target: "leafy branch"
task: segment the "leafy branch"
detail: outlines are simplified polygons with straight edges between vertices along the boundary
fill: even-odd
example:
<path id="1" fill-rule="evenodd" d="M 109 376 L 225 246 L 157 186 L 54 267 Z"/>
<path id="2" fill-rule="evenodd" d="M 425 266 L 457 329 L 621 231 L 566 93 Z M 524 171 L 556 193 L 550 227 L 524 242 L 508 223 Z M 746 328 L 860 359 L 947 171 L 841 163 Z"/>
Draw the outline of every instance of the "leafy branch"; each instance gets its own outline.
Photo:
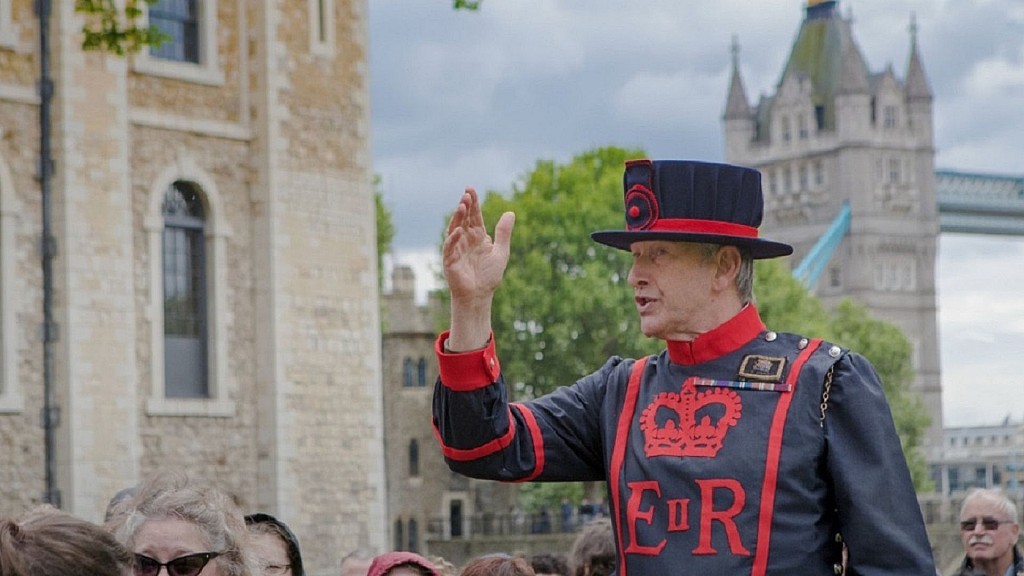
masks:
<path id="1" fill-rule="evenodd" d="M 138 22 L 143 13 L 142 2 L 153 6 L 158 0 L 126 0 L 123 15 L 118 10 L 115 5 L 115 0 L 75 0 L 75 11 L 88 16 L 87 21 L 82 28 L 83 38 L 82 47 L 84 51 L 106 51 L 120 56 L 138 52 L 147 47 L 156 47 L 172 38 L 154 25 L 140 26 Z"/>

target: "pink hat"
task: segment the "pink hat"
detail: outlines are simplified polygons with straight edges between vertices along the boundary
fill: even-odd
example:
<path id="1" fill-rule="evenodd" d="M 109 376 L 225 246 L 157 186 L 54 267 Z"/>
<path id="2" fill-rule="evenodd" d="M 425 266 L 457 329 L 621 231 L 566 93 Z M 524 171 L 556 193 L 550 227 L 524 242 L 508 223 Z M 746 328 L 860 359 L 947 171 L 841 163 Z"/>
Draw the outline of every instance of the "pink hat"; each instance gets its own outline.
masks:
<path id="1" fill-rule="evenodd" d="M 402 551 L 396 551 L 378 555 L 374 558 L 368 571 L 367 576 L 386 576 L 390 570 L 396 567 L 409 565 L 424 569 L 426 573 L 432 576 L 440 576 L 433 564 L 423 557 L 415 553 Z"/>

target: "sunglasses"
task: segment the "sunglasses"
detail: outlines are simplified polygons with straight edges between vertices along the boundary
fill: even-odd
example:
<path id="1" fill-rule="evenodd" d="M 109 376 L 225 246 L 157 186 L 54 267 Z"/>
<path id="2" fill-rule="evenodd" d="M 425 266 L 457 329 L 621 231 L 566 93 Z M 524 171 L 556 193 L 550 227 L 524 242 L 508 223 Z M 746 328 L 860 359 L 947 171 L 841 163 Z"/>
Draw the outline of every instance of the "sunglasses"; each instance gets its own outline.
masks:
<path id="1" fill-rule="evenodd" d="M 1012 520 L 999 520 L 993 517 L 987 516 L 980 518 L 980 521 L 984 529 L 989 531 L 996 530 L 1002 524 L 1012 523 Z M 974 530 L 979 521 L 976 517 L 972 519 L 960 521 L 960 529 L 963 531 L 970 531 Z"/>
<path id="2" fill-rule="evenodd" d="M 162 568 L 166 568 L 169 576 L 197 576 L 212 559 L 221 554 L 217 552 L 203 552 L 183 556 L 173 559 L 165 563 L 141 554 L 135 553 L 134 576 L 157 576 Z"/>

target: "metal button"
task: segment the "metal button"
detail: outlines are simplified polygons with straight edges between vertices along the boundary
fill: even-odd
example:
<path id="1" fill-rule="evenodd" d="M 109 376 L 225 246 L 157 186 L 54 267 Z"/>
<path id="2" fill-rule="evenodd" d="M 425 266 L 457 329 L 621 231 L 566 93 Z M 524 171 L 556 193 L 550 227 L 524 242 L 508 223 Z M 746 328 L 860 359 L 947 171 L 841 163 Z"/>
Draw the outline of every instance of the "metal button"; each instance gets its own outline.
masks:
<path id="1" fill-rule="evenodd" d="M 798 349 L 802 350 L 806 348 L 809 342 L 810 341 L 806 338 L 801 338 L 798 343 Z"/>
<path id="2" fill-rule="evenodd" d="M 765 335 L 765 340 L 769 342 L 774 342 L 777 338 L 777 333 L 773 331 L 768 331 Z"/>
<path id="3" fill-rule="evenodd" d="M 834 345 L 829 349 L 828 353 L 829 355 L 830 356 L 834 358 L 838 357 L 841 353 L 841 349 L 838 346 Z"/>

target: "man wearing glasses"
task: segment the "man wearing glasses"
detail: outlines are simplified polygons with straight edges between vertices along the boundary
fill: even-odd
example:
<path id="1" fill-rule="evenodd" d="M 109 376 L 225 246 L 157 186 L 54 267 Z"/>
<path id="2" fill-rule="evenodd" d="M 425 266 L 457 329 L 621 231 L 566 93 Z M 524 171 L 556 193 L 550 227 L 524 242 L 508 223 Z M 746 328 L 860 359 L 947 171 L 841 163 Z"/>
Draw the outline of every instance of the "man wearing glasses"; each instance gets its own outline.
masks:
<path id="1" fill-rule="evenodd" d="M 966 554 L 957 576 L 1024 576 L 1024 560 L 1019 549 L 1016 545 L 1020 531 L 1016 505 L 999 491 L 987 489 L 975 489 L 967 495 L 961 508 L 960 517 L 961 538 Z"/>

